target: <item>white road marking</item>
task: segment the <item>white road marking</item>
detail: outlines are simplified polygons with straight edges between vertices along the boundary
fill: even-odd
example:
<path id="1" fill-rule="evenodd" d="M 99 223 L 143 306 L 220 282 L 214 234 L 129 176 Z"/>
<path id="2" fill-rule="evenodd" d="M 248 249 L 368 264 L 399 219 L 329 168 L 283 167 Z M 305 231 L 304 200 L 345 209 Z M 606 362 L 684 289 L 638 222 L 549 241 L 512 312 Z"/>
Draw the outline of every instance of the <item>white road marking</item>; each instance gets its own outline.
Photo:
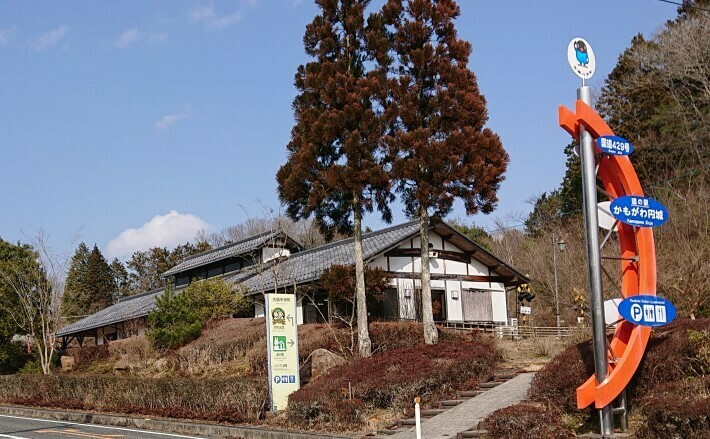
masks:
<path id="1" fill-rule="evenodd" d="M 5 418 L 27 420 L 39 422 L 51 423 L 77 426 L 81 426 L 93 428 L 110 430 L 131 432 L 154 435 L 179 438 L 194 439 L 206 439 L 201 437 L 191 436 L 160 432 L 155 432 L 144 430 L 105 426 L 90 424 L 85 424 L 74 422 L 41 419 L 0 414 L 0 417 Z M 26 439 L 28 438 L 23 438 L 0 434 L 0 437 L 3 437 L 11 439 Z"/>
<path id="2" fill-rule="evenodd" d="M 17 439 L 29 439 L 27 438 L 16 436 L 6 435 L 4 434 L 0 434 L 0 438 Z"/>

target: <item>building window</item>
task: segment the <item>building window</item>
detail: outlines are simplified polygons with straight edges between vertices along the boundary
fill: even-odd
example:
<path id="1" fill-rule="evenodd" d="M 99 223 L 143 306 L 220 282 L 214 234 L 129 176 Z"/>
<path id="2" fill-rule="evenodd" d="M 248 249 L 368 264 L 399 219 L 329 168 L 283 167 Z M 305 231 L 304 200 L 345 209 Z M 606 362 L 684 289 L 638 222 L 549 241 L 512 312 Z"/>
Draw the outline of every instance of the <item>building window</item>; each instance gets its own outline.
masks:
<path id="1" fill-rule="evenodd" d="M 186 275 L 187 276 L 182 276 L 176 277 L 175 284 L 175 286 L 179 286 L 186 285 L 189 283 L 190 279 L 190 277 Z"/>

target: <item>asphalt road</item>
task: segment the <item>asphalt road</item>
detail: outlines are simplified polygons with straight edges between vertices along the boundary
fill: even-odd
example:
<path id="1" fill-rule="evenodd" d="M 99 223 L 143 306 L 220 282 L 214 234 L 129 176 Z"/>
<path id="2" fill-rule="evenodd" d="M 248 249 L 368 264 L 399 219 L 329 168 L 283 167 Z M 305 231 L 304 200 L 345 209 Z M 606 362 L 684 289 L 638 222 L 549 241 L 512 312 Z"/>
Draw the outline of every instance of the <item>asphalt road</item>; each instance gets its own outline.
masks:
<path id="1" fill-rule="evenodd" d="M 60 421 L 52 421 L 5 415 L 0 415 L 0 438 L 17 439 L 123 439 L 170 439 L 174 438 L 203 439 L 198 437 L 167 433 L 116 427 L 101 426 Z"/>

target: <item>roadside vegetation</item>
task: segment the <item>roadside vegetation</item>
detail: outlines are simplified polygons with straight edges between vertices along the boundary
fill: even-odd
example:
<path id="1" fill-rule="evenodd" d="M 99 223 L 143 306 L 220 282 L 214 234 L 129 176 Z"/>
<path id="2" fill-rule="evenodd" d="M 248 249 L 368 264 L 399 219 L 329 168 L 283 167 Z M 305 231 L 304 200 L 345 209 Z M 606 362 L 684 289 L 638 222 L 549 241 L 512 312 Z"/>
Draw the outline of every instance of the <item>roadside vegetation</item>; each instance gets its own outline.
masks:
<path id="1" fill-rule="evenodd" d="M 706 438 L 710 428 L 710 340 L 710 319 L 683 319 L 653 331 L 645 356 L 627 392 L 630 404 L 629 427 L 633 438 Z M 575 389 L 594 373 L 593 357 L 591 340 L 569 346 L 535 375 L 528 396 L 530 401 L 494 412 L 480 424 L 480 428 L 487 429 L 490 438 L 563 438 L 596 431 L 599 425 L 595 409 L 577 410 Z"/>
<path id="2" fill-rule="evenodd" d="M 210 320 L 197 339 L 173 349 L 157 348 L 147 336 L 138 336 L 98 346 L 72 347 L 64 354 L 74 356 L 73 369 L 66 371 L 57 370 L 54 375 L 22 374 L 0 376 L 0 403 L 139 414 L 180 418 L 267 425 L 276 427 L 365 432 L 384 427 L 401 418 L 411 415 L 413 397 L 422 396 L 425 406 L 432 406 L 442 399 L 452 398 L 457 390 L 474 388 L 476 383 L 491 378 L 501 358 L 492 338 L 464 332 L 440 331 L 440 344 L 428 346 L 421 342 L 422 324 L 402 322 L 376 322 L 369 324 L 373 355 L 362 360 L 357 353 L 357 331 L 348 325 L 308 324 L 299 326 L 299 353 L 303 388 L 292 396 L 289 410 L 267 419 L 268 391 L 265 322 L 263 318 Z M 326 349 L 342 357 L 344 363 L 317 377 L 311 377 L 311 354 L 318 349 Z"/>

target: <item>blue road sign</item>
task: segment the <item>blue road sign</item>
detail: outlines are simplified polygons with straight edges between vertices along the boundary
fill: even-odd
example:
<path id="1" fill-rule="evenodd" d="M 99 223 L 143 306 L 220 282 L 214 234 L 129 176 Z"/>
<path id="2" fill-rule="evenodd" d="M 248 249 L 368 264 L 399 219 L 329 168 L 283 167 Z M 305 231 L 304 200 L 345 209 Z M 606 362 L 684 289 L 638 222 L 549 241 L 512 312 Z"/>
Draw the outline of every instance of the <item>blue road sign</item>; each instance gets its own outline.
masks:
<path id="1" fill-rule="evenodd" d="M 603 136 L 598 138 L 597 139 L 597 145 L 599 149 L 608 154 L 615 155 L 627 155 L 631 154 L 634 150 L 633 146 L 629 141 L 622 137 L 618 136 Z"/>
<path id="2" fill-rule="evenodd" d="M 610 205 L 611 214 L 617 219 L 622 222 L 633 226 L 644 227 L 655 227 L 664 224 L 668 219 L 668 210 L 659 202 L 651 198 L 640 196 L 623 196 L 612 201 Z"/>
<path id="3" fill-rule="evenodd" d="M 644 326 L 661 326 L 670 322 L 675 318 L 677 313 L 673 304 L 669 301 L 661 297 L 646 295 L 638 295 L 627 298 L 620 303 L 618 309 L 619 313 L 623 318 L 632 323 Z"/>

